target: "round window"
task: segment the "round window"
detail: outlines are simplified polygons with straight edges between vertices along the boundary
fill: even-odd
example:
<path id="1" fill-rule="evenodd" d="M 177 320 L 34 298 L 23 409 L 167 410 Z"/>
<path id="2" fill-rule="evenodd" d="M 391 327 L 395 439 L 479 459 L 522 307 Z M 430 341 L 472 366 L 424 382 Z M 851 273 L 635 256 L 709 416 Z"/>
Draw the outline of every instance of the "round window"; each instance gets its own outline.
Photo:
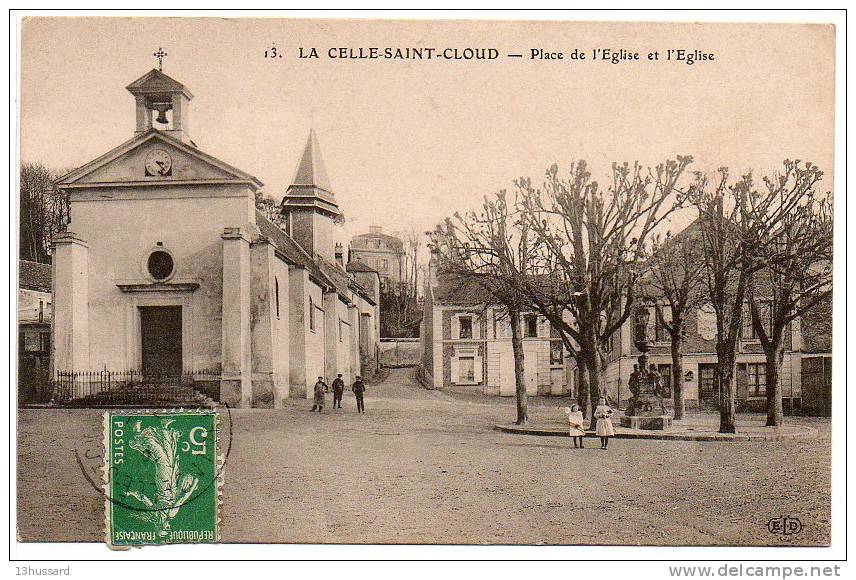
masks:
<path id="1" fill-rule="evenodd" d="M 155 280 L 163 281 L 169 278 L 173 271 L 174 267 L 173 257 L 168 252 L 160 250 L 156 250 L 149 255 L 147 263 L 147 267 L 150 274 Z"/>

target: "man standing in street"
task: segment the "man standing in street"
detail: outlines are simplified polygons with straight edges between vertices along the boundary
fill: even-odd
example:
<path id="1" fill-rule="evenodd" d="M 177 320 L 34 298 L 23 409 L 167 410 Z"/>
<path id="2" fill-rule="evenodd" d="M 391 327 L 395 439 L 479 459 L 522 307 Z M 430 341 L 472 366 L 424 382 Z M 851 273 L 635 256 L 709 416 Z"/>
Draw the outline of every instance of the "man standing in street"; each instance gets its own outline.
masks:
<path id="1" fill-rule="evenodd" d="M 342 374 L 338 374 L 336 380 L 335 378 L 332 384 L 333 392 L 333 409 L 337 408 L 341 409 L 341 405 L 343 393 L 345 386 L 344 382 L 342 379 Z"/>
<path id="2" fill-rule="evenodd" d="M 319 413 L 323 410 L 325 395 L 325 391 L 327 387 L 326 383 L 323 381 L 323 377 L 319 376 L 317 381 L 314 386 L 314 397 L 313 406 L 311 411 L 315 411 L 317 409 Z"/>
<path id="3" fill-rule="evenodd" d="M 363 399 L 366 388 L 364 383 L 358 374 L 355 381 L 352 386 L 352 390 L 356 396 L 357 406 L 358 413 L 364 413 L 364 401 Z"/>

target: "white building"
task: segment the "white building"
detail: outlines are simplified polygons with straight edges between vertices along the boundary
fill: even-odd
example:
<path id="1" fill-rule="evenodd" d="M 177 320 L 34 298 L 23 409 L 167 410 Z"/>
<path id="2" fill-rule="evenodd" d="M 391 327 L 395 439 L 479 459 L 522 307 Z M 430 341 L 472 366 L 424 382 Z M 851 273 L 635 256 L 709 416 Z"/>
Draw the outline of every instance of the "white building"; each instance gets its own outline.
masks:
<path id="1" fill-rule="evenodd" d="M 254 195 L 262 185 L 258 179 L 200 150 L 188 135 L 190 90 L 158 70 L 153 70 L 126 87 L 136 103 L 136 130 L 129 140 L 63 177 L 57 185 L 70 195 L 72 220 L 67 231 L 55 238 L 53 303 L 55 312 L 53 329 L 54 377 L 67 372 L 114 371 L 165 381 L 204 379 L 210 394 L 231 405 L 268 407 L 281 405 L 286 397 L 311 397 L 311 386 L 319 375 L 329 381 L 341 372 L 349 382 L 357 374 L 368 374 L 375 366 L 378 331 L 378 296 L 345 270 L 341 255 L 334 250 L 333 225 L 340 212 L 323 165 L 316 136 L 311 134 L 281 208 L 289 231 L 283 231 L 254 209 Z"/>

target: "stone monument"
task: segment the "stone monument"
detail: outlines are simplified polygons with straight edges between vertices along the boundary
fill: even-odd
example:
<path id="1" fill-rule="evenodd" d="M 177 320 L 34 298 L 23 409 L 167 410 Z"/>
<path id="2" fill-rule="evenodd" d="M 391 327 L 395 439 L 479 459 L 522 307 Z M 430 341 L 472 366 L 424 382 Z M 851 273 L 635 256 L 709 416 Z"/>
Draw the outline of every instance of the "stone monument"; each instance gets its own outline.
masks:
<path id="1" fill-rule="evenodd" d="M 647 353 L 651 346 L 647 338 L 647 327 L 650 314 L 647 308 L 642 307 L 637 311 L 634 326 L 635 343 L 641 354 L 638 358 L 629 380 L 629 388 L 632 395 L 628 406 L 620 421 L 621 426 L 635 429 L 662 430 L 671 426 L 672 418 L 666 410 L 663 401 L 664 395 L 662 377 L 653 363 L 649 365 Z"/>

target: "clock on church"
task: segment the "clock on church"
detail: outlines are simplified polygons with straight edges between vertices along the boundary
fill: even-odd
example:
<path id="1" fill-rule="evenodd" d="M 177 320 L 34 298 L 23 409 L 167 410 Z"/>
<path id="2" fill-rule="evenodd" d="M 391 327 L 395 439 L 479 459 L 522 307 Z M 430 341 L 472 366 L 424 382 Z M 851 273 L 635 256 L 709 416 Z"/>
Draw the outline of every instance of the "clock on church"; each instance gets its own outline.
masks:
<path id="1" fill-rule="evenodd" d="M 171 155 L 162 149 L 155 149 L 148 153 L 145 159 L 145 176 L 167 176 L 171 175 L 172 163 Z"/>

